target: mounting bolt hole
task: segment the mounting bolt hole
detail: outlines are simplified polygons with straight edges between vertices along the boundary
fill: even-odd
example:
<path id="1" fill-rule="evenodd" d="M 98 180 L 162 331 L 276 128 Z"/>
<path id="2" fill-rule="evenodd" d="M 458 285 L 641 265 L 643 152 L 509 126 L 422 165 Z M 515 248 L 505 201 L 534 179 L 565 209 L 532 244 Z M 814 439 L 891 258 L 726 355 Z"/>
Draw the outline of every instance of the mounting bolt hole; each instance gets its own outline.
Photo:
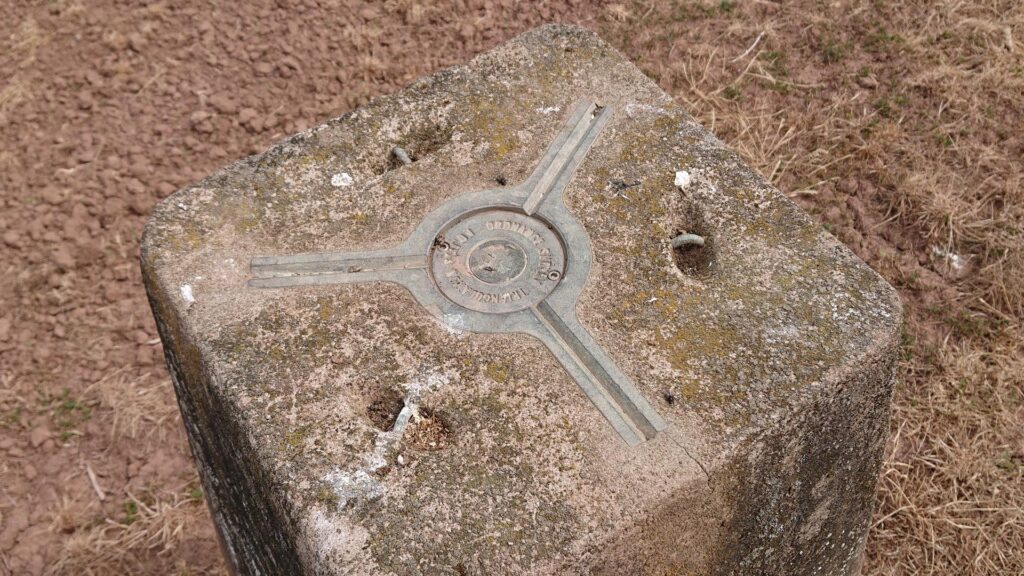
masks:
<path id="1" fill-rule="evenodd" d="M 699 231 L 681 231 L 681 232 L 673 236 L 670 242 L 674 261 L 678 269 L 688 275 L 697 277 L 710 275 L 714 261 L 714 249 L 712 240 Z"/>
<path id="2" fill-rule="evenodd" d="M 405 404 L 403 394 L 393 387 L 378 391 L 370 403 L 367 408 L 367 415 L 370 420 L 377 429 L 383 431 L 388 431 L 392 429 L 399 415 Z"/>

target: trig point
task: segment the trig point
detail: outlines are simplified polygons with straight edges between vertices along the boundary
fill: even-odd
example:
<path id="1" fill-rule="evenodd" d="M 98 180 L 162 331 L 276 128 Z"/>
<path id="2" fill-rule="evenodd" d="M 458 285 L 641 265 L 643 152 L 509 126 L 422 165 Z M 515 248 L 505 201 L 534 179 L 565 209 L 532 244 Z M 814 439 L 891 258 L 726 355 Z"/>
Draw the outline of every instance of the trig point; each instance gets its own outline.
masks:
<path id="1" fill-rule="evenodd" d="M 666 575 L 854 574 L 857 569 L 884 444 L 902 311 L 892 288 L 760 177 L 619 54 L 587 30 L 547 25 L 458 67 L 448 69 L 236 164 L 162 202 L 146 228 L 142 254 L 144 275 L 200 475 L 230 561 L 240 574 Z"/>

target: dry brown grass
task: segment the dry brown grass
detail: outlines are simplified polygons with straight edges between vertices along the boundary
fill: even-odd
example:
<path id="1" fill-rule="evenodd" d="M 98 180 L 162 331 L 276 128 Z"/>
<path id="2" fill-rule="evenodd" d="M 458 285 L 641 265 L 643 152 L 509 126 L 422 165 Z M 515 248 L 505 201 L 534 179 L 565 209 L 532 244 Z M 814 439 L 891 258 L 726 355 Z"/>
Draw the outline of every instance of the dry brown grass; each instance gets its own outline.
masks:
<path id="1" fill-rule="evenodd" d="M 197 497 L 169 494 L 157 499 L 131 497 L 125 500 L 121 517 L 116 520 L 109 517 L 101 518 L 90 514 L 88 510 L 77 510 L 67 501 L 54 512 L 53 529 L 72 533 L 63 543 L 61 559 L 48 570 L 50 575 L 67 574 L 94 576 L 113 574 L 151 573 L 151 565 L 161 565 L 153 559 L 171 553 L 175 548 L 186 546 L 190 535 L 198 531 L 198 523 L 207 521 L 204 515 L 197 513 L 197 508 L 204 506 Z M 174 573 L 180 575 L 195 574 L 182 564 Z"/>
<path id="2" fill-rule="evenodd" d="M 110 433 L 112 439 L 118 437 L 135 439 L 141 435 L 147 436 L 155 433 L 162 439 L 168 430 L 163 424 L 176 418 L 177 408 L 172 392 L 167 383 L 154 377 L 147 377 L 140 379 L 132 379 L 125 370 L 117 370 L 87 388 L 86 393 L 97 396 L 101 407 L 109 409 L 112 414 Z"/>
<path id="3" fill-rule="evenodd" d="M 891 440 L 878 492 L 878 507 L 868 546 L 865 574 L 1024 574 L 1024 269 L 1024 41 L 1024 4 L 1014 1 L 841 2 L 824 7 L 821 3 L 705 3 L 701 9 L 638 1 L 624 21 L 621 9 L 609 14 L 608 35 L 706 124 L 895 284 L 907 303 L 906 345 L 893 410 Z M 958 254 L 967 268 L 951 270 L 944 254 Z M 866 215 L 853 214 L 851 197 L 867 206 Z"/>

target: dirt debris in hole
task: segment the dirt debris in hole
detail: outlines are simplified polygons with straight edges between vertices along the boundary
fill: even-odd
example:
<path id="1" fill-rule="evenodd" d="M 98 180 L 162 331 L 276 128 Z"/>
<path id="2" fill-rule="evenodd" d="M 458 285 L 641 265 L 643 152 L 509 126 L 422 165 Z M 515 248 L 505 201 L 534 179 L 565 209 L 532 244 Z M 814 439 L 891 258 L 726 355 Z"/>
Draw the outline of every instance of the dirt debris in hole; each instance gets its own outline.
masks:
<path id="1" fill-rule="evenodd" d="M 434 451 L 441 450 L 448 446 L 451 441 L 451 432 L 443 417 L 435 411 L 428 408 L 420 408 L 407 429 L 404 441 L 407 446 L 415 450 L 428 451 Z"/>
<path id="2" fill-rule="evenodd" d="M 395 390 L 390 390 L 379 393 L 369 405 L 367 409 L 367 415 L 375 427 L 379 430 L 384 431 L 388 431 L 393 428 L 400 413 L 405 406 L 405 401 L 402 394 Z"/>

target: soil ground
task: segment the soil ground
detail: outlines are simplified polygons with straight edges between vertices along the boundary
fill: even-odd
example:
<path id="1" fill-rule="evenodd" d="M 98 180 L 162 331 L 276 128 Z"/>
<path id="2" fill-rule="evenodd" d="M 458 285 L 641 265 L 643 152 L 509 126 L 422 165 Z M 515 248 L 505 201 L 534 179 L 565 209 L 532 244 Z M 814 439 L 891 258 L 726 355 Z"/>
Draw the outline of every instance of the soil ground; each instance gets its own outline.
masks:
<path id="1" fill-rule="evenodd" d="M 624 2 L 468 0 L 440 3 L 400 0 L 371 3 L 336 0 L 130 2 L 110 0 L 3 0 L 0 34 L 0 574 L 217 574 L 225 572 L 188 451 L 138 272 L 138 239 L 146 215 L 158 199 L 228 163 L 437 69 L 466 59 L 530 27 L 549 21 L 576 22 L 600 32 L 899 289 L 909 313 L 889 450 L 878 490 L 878 509 L 868 544 L 865 574 L 1024 574 L 1024 254 L 1024 4 L 1014 0 Z"/>

